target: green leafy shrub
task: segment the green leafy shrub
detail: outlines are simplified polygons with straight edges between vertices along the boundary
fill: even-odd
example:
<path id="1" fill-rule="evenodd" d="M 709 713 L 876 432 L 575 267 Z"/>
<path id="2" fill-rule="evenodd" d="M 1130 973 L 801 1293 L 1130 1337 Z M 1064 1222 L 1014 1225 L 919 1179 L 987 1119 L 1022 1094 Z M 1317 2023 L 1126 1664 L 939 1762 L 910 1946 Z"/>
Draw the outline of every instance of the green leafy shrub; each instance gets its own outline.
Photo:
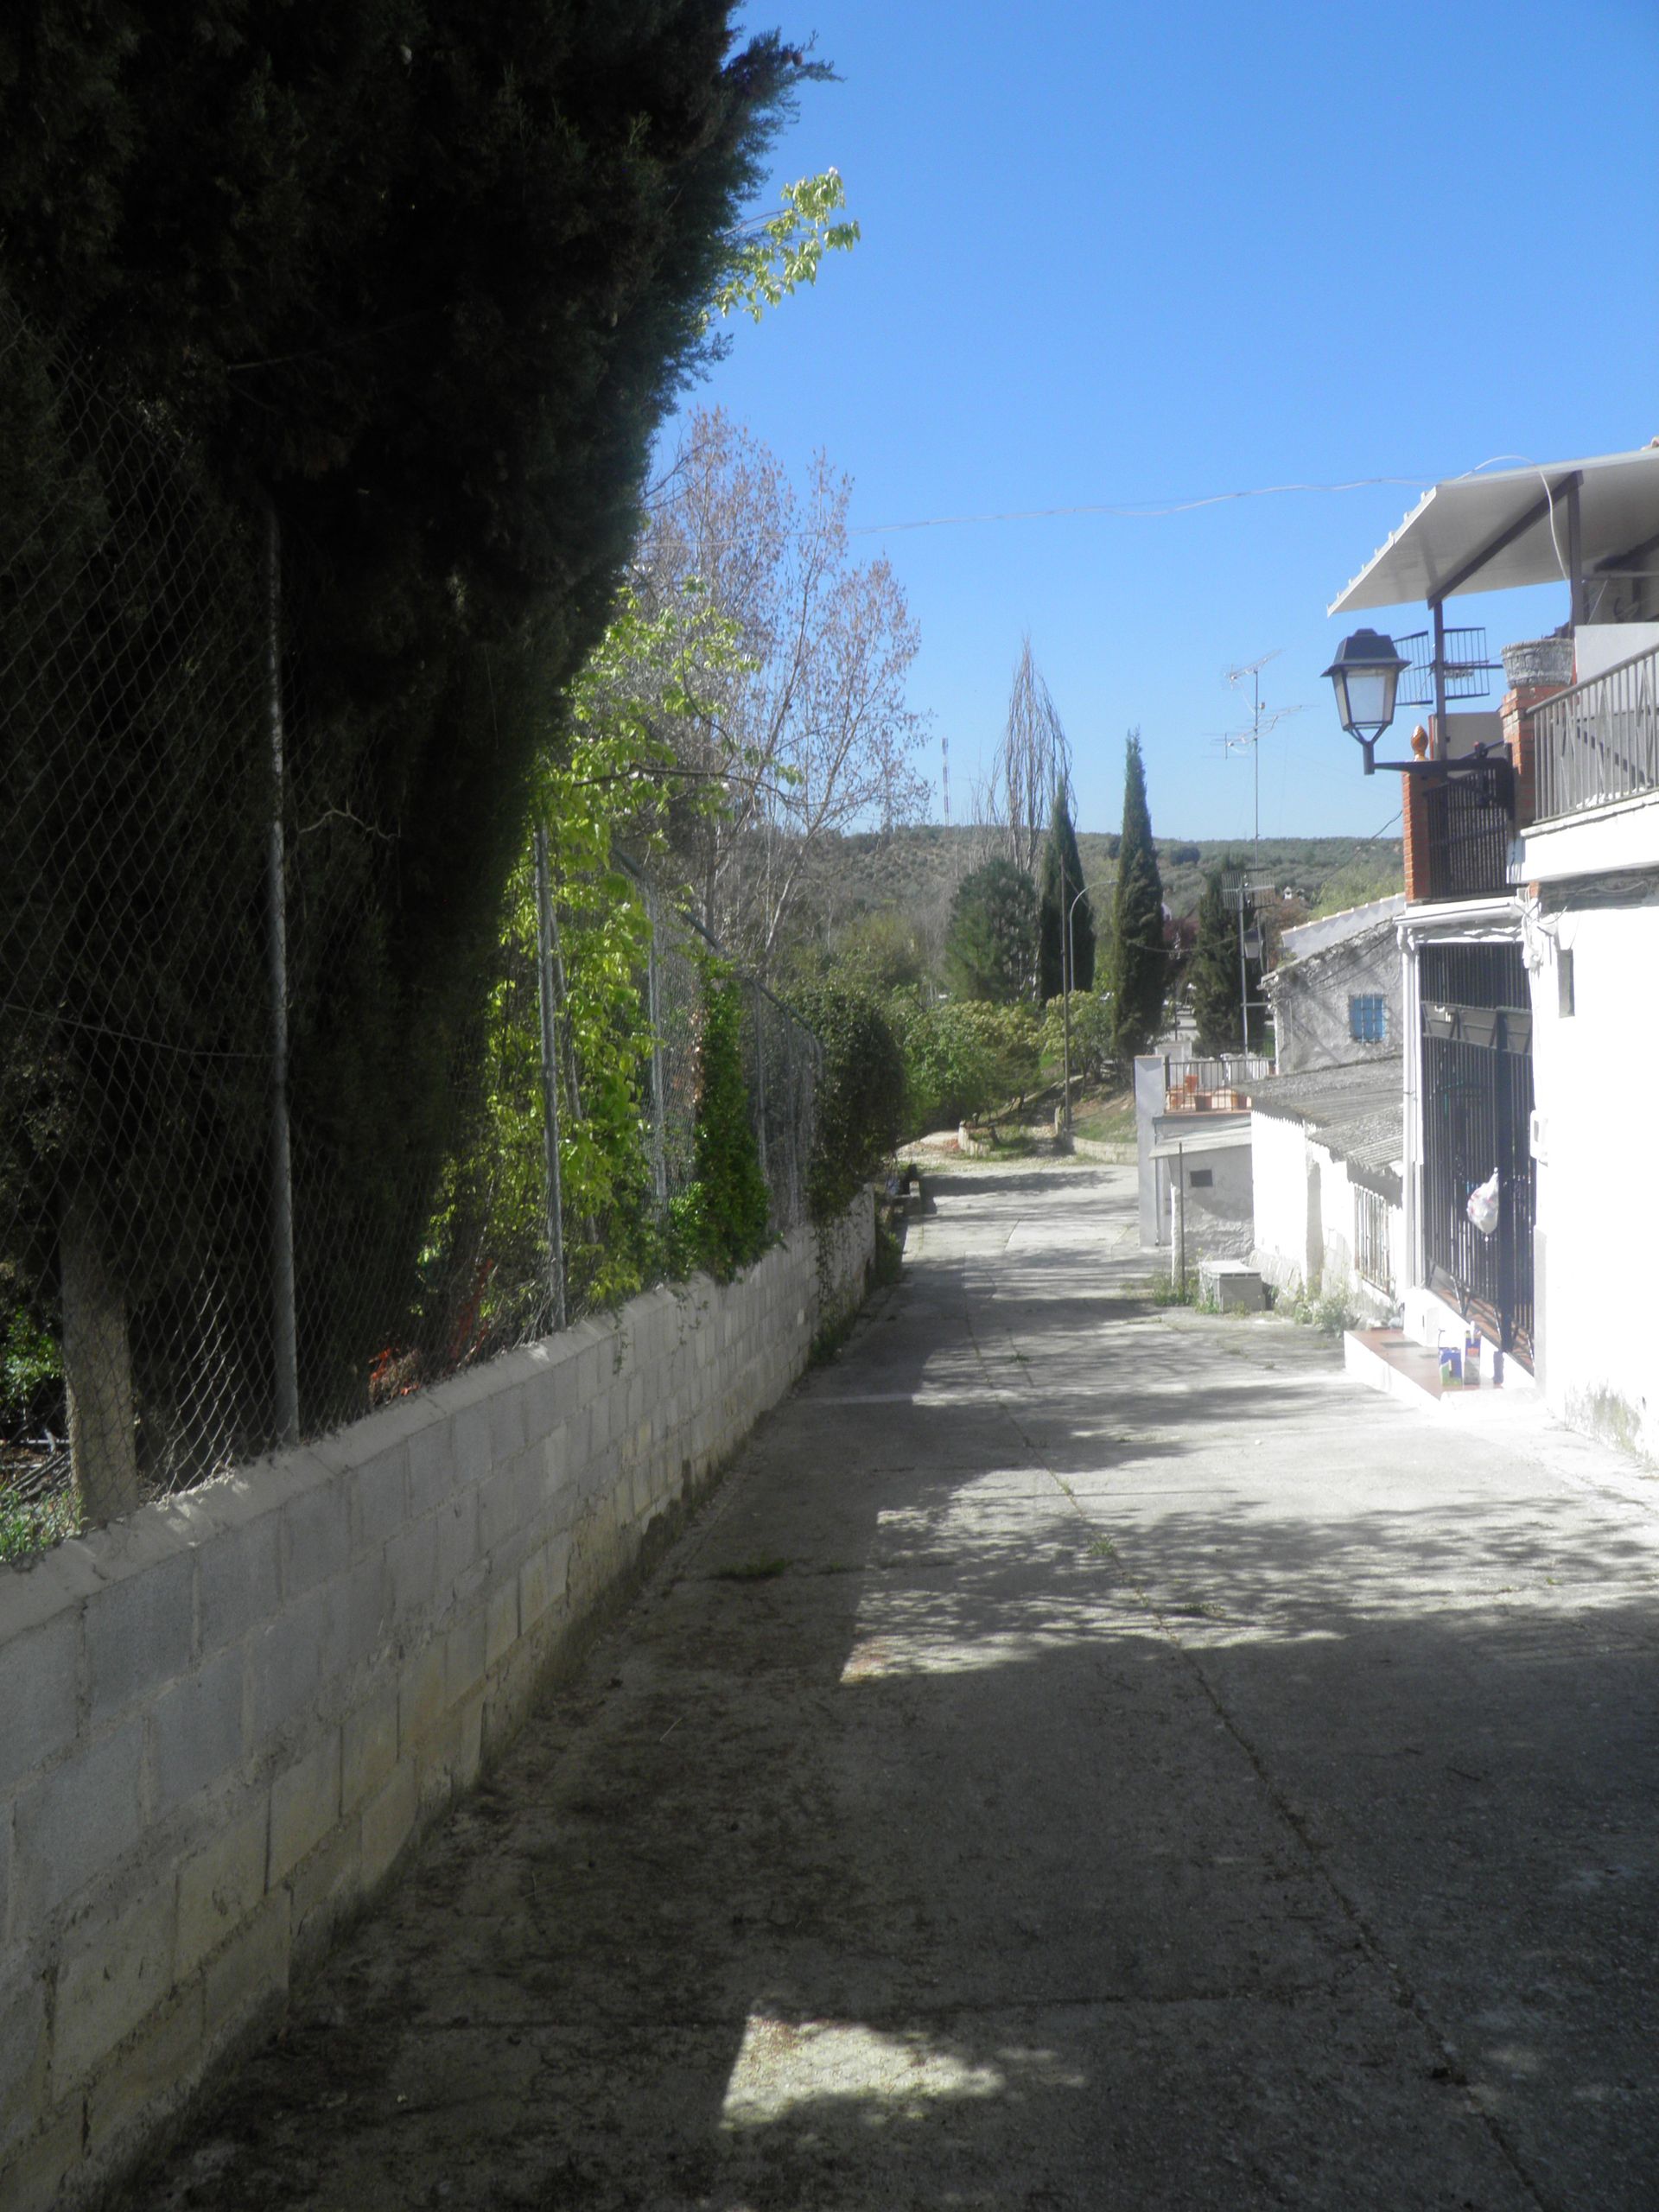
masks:
<path id="1" fill-rule="evenodd" d="M 808 1201 L 814 1218 L 822 1222 L 842 1211 L 861 1185 L 876 1173 L 899 1141 L 905 1115 L 907 1081 L 905 1058 L 893 1024 L 869 993 L 843 982 L 826 980 L 798 987 L 792 995 L 795 1009 L 816 1033 L 824 1050 L 815 1091 L 816 1132 L 808 1178 Z"/>
<path id="2" fill-rule="evenodd" d="M 1036 1086 L 1040 1072 L 1040 1032 L 1033 1009 L 1022 1005 L 995 1006 L 983 1001 L 924 1003 L 918 994 L 896 993 L 889 1010 L 903 1048 L 906 1079 L 906 1135 L 951 1125 L 1001 1106 Z"/>
<path id="3" fill-rule="evenodd" d="M 671 1209 L 677 1258 L 684 1268 L 701 1267 L 723 1282 L 760 1255 L 768 1240 L 769 1197 L 751 1121 L 743 1067 L 741 997 L 728 964 L 710 956 L 702 956 L 694 1182 L 674 1199 Z"/>
<path id="4" fill-rule="evenodd" d="M 43 1418 L 48 1404 L 55 1404 L 61 1395 L 62 1366 L 60 1355 L 54 1339 L 35 1319 L 27 1308 L 20 1303 L 0 1322 L 0 1427 L 28 1427 Z"/>
<path id="5" fill-rule="evenodd" d="M 1073 992 L 1071 1000 L 1071 1070 L 1073 1079 L 1100 1080 L 1109 1077 L 1115 1065 L 1112 1039 L 1112 1001 L 1109 992 Z M 1062 998 L 1054 998 L 1044 1008 L 1040 1046 L 1043 1071 L 1057 1079 L 1061 1076 L 1065 1058 L 1065 1005 Z"/>

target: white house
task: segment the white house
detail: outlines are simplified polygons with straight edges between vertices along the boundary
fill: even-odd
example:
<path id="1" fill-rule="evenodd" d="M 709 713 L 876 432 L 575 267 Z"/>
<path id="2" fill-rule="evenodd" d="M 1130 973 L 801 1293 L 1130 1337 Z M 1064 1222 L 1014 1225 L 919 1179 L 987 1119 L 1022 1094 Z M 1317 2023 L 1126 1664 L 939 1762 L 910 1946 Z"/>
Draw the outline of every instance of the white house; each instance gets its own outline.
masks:
<path id="1" fill-rule="evenodd" d="M 1280 1075 L 1369 1059 L 1399 1060 L 1402 1009 L 1402 971 L 1395 925 L 1406 903 L 1402 893 L 1286 929 L 1279 944 L 1279 964 L 1263 975 L 1262 987 L 1273 1010 L 1275 1071 Z"/>
<path id="2" fill-rule="evenodd" d="M 1253 1258 L 1263 1279 L 1279 1290 L 1339 1297 L 1367 1319 L 1384 1322 L 1393 1318 L 1405 1271 L 1404 1220 L 1402 1201 L 1402 1126 L 1400 1054 L 1389 1058 L 1303 1071 L 1257 1084 L 1252 1094 Z"/>
<path id="3" fill-rule="evenodd" d="M 1402 658 L 1429 710 L 1421 761 L 1403 777 L 1407 902 L 1397 925 L 1403 957 L 1405 1230 L 1402 1293 L 1408 1331 L 1424 1344 L 1469 1320 L 1535 1376 L 1553 1408 L 1571 1423 L 1659 1457 L 1659 1355 L 1644 1274 L 1659 1244 L 1659 1183 L 1645 1150 L 1620 1141 L 1659 1096 L 1659 1038 L 1651 1015 L 1659 987 L 1659 447 L 1452 480 L 1435 486 L 1331 606 L 1335 615 L 1427 601 L 1430 626 Z M 1557 634 L 1506 650 L 1507 692 L 1497 711 L 1452 711 L 1450 702 L 1479 696 L 1488 666 L 1482 633 L 1446 626 L 1445 602 L 1462 594 L 1549 582 L 1562 585 L 1568 621 Z M 1499 1210 L 1490 1236 L 1471 1221 L 1468 1201 L 1496 1173 Z M 1491 747 L 1489 767 L 1471 772 L 1476 746 Z"/>

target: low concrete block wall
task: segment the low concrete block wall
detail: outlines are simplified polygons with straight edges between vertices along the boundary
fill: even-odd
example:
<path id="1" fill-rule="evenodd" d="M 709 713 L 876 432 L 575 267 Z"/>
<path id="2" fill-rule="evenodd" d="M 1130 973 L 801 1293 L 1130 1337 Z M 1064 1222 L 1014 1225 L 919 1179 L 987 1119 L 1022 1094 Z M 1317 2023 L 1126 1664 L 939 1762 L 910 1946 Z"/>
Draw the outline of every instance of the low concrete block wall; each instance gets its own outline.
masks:
<path id="1" fill-rule="evenodd" d="M 11 2212 L 89 2198 L 153 2139 L 217 2058 L 279 2012 L 290 1980 L 523 1719 L 550 1664 L 638 1567 L 649 1535 L 666 1526 L 801 1372 L 816 1334 L 861 1301 L 873 1252 L 874 1207 L 867 1193 L 823 1239 L 804 1230 L 769 1253 L 738 1283 L 666 1289 L 412 1396 L 310 1446 L 276 1456 L 57 1548 L 25 1573 L 0 1570 L 0 2203 Z"/>

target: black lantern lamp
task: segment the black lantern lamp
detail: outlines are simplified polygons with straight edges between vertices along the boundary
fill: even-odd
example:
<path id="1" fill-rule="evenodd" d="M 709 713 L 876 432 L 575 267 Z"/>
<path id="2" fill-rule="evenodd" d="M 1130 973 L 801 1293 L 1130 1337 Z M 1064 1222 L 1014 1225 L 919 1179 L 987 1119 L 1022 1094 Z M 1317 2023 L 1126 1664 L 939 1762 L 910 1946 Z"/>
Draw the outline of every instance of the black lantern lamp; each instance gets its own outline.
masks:
<path id="1" fill-rule="evenodd" d="M 1502 743 L 1478 744 L 1470 755 L 1437 760 L 1417 757 L 1408 761 L 1376 762 L 1374 747 L 1393 720 L 1399 677 L 1408 664 L 1389 637 L 1367 627 L 1344 639 L 1331 666 L 1324 672 L 1332 682 L 1341 727 L 1362 746 L 1367 776 L 1382 769 L 1408 775 L 1478 774 L 1481 796 L 1494 804 L 1508 802 L 1512 779 L 1511 764 Z"/>
<path id="2" fill-rule="evenodd" d="M 1389 637 L 1367 627 L 1342 640 L 1332 664 L 1324 672 L 1332 682 L 1341 727 L 1363 747 L 1367 775 L 1375 772 L 1374 747 L 1393 720 L 1399 677 L 1407 664 Z"/>

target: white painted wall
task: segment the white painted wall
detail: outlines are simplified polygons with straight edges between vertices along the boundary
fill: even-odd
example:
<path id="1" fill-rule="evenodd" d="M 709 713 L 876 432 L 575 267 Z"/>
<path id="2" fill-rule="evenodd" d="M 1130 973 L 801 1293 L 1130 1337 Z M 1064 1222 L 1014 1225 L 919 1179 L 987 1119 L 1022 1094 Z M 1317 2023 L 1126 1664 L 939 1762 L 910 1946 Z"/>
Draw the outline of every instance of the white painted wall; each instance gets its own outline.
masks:
<path id="1" fill-rule="evenodd" d="M 1256 1112 L 1253 1117 L 1255 1261 L 1265 1280 L 1284 1291 L 1317 1290 L 1327 1296 L 1341 1296 L 1365 1319 L 1380 1322 L 1390 1317 L 1394 1303 L 1357 1272 L 1356 1194 L 1345 1162 L 1337 1158 L 1302 1124 Z M 1396 1287 L 1405 1280 L 1405 1221 L 1401 1206 L 1389 1209 L 1390 1251 Z"/>
<path id="2" fill-rule="evenodd" d="M 1253 1228 L 1255 1261 L 1265 1280 L 1278 1289 L 1294 1291 L 1305 1287 L 1309 1274 L 1309 1197 L 1306 1133 L 1300 1123 L 1257 1112 L 1252 1116 Z"/>
<path id="3" fill-rule="evenodd" d="M 1173 1273 L 1179 1261 L 1179 1245 L 1184 1237 L 1185 1265 L 1190 1272 L 1202 1258 L 1243 1259 L 1249 1256 L 1253 1243 L 1251 1149 L 1248 1142 L 1205 1144 L 1201 1125 L 1189 1140 L 1183 1135 L 1184 1153 L 1157 1163 L 1167 1177 L 1168 1235 Z M 1194 1182 L 1194 1177 L 1208 1177 L 1208 1182 Z"/>
<path id="4" fill-rule="evenodd" d="M 1552 1409 L 1570 1424 L 1659 1458 L 1659 1304 L 1653 1270 L 1659 1255 L 1659 1176 L 1649 1134 L 1659 1099 L 1659 904 L 1567 911 L 1528 931 L 1533 972 L 1535 1094 L 1543 1128 L 1535 1250 L 1541 1386 Z M 1574 1014 L 1560 1013 L 1560 950 L 1573 952 Z"/>

